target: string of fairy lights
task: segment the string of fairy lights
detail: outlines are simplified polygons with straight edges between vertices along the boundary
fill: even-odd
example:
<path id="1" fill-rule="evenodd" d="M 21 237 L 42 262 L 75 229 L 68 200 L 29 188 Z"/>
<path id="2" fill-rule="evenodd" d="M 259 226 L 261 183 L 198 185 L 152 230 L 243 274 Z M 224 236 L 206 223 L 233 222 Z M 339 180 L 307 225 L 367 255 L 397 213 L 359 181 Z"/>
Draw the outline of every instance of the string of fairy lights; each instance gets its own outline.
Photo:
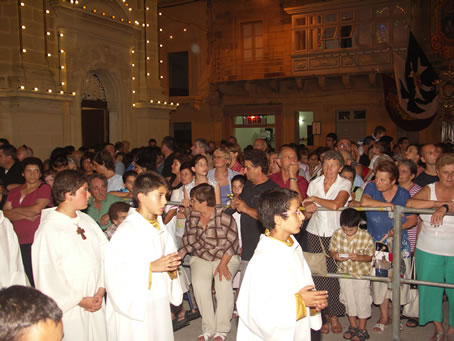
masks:
<path id="1" fill-rule="evenodd" d="M 133 46 L 130 50 L 131 64 L 132 96 L 132 107 L 139 107 L 149 103 L 155 106 L 178 107 L 179 103 L 170 102 L 159 99 L 140 100 L 136 89 L 139 84 L 139 63 L 143 54 L 144 61 L 144 75 L 146 79 L 151 76 L 149 66 L 152 61 L 149 54 L 149 48 L 150 40 L 148 36 L 149 32 L 151 19 L 150 16 L 151 8 L 147 4 L 147 0 L 143 0 L 144 9 L 143 14 L 143 23 L 138 20 L 133 20 L 129 17 L 123 17 L 110 14 L 96 8 L 89 8 L 77 0 L 60 0 L 64 5 L 93 15 L 103 17 L 108 20 L 114 21 L 119 23 L 136 27 L 142 27 L 144 39 L 143 53 L 138 48 L 138 54 Z M 49 89 L 42 91 L 36 86 L 27 89 L 23 84 L 19 86 L 19 90 L 26 92 L 54 94 L 57 95 L 69 95 L 76 96 L 76 91 L 68 91 L 67 76 L 68 70 L 66 60 L 66 52 L 63 47 L 65 44 L 64 39 L 65 35 L 61 28 L 56 33 L 56 57 L 58 72 L 58 81 L 59 85 L 57 90 Z M 44 51 L 45 58 L 49 61 L 53 56 L 48 40 L 50 39 L 53 33 L 48 28 L 48 17 L 52 12 L 46 8 L 46 0 L 42 0 L 43 29 Z M 27 52 L 27 48 L 24 44 L 24 30 L 26 30 L 22 12 L 26 6 L 26 1 L 18 0 L 18 13 L 19 45 L 20 53 L 23 57 Z M 137 19 L 139 12 L 134 10 L 127 0 L 122 0 L 122 4 L 126 7 L 128 12 Z M 159 73 L 159 79 L 164 79 L 163 75 Z M 160 11 L 158 15 L 163 15 Z M 158 62 L 163 63 L 162 59 Z M 158 44 L 162 48 L 162 44 Z"/>

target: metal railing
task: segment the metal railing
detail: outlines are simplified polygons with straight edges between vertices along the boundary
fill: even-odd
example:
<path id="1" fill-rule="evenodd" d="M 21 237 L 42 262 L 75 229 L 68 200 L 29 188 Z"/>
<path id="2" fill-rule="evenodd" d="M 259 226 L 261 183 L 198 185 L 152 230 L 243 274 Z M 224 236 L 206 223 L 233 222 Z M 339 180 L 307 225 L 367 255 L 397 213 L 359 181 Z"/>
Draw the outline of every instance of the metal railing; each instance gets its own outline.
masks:
<path id="1" fill-rule="evenodd" d="M 324 276 L 320 275 L 314 275 L 320 277 L 338 278 L 376 281 L 380 282 L 391 283 L 392 291 L 392 302 L 399 302 L 398 304 L 392 304 L 392 341 L 400 341 L 400 289 L 401 284 L 408 284 L 432 286 L 447 288 L 454 288 L 454 284 L 406 279 L 400 278 L 400 271 L 392 271 L 392 278 L 370 276 L 354 277 L 348 274 L 330 273 Z M 393 236 L 392 251 L 393 255 L 399 255 L 393 257 L 392 264 L 393 269 L 400 269 L 401 263 L 400 251 L 401 241 L 401 218 L 403 213 L 426 214 L 433 214 L 436 209 L 416 209 L 395 205 L 394 209 L 390 207 L 352 207 L 358 211 L 373 211 L 388 212 L 389 216 L 393 219 L 393 226 L 394 232 Z M 319 206 L 316 211 L 334 211 Z M 181 202 L 168 202 L 168 205 L 177 205 L 182 206 Z M 339 210 L 340 212 L 348 207 L 341 207 Z M 300 210 L 305 211 L 304 207 L 300 207 Z M 451 212 L 447 215 L 453 215 Z"/>

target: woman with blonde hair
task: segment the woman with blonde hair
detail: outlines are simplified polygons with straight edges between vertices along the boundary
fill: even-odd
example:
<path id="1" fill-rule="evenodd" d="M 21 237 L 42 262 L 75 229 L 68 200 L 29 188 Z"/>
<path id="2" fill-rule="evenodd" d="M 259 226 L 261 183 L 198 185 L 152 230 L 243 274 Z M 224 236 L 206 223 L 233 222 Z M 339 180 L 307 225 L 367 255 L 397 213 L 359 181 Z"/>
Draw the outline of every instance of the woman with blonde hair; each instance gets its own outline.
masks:
<path id="1" fill-rule="evenodd" d="M 207 176 L 210 181 L 216 185 L 219 185 L 221 202 L 225 206 L 229 201 L 228 195 L 232 193 L 231 182 L 232 178 L 239 173 L 228 168 L 232 161 L 231 153 L 229 149 L 222 147 L 218 147 L 213 153 L 213 160 L 214 168 L 208 172 Z"/>

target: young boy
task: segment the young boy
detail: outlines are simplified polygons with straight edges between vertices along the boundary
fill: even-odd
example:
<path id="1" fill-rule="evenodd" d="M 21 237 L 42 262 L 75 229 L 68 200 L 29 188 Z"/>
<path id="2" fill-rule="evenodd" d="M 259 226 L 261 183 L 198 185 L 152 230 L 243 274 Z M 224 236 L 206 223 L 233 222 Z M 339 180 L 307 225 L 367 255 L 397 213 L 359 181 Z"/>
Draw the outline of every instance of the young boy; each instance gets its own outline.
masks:
<path id="1" fill-rule="evenodd" d="M 330 243 L 330 255 L 337 261 L 339 273 L 346 273 L 356 277 L 370 275 L 371 269 L 371 261 L 374 254 L 374 244 L 371 235 L 365 230 L 359 229 L 361 218 L 360 213 L 351 207 L 342 211 L 340 218 L 340 222 L 341 228 L 337 229 L 332 236 Z M 366 323 L 371 314 L 371 310 L 372 298 L 370 288 L 370 281 L 350 279 L 339 279 L 340 285 L 340 302 L 345 305 L 350 324 L 349 328 L 343 335 L 344 339 L 350 339 L 354 341 L 363 341 L 370 338 L 366 328 Z"/>
<path id="2" fill-rule="evenodd" d="M 32 246 L 32 265 L 36 288 L 53 298 L 63 311 L 63 318 L 65 341 L 101 341 L 106 340 L 106 328 L 104 306 L 104 270 L 103 265 L 104 251 L 108 241 L 102 231 L 93 219 L 81 211 L 87 207 L 90 195 L 86 179 L 80 172 L 73 170 L 63 170 L 56 175 L 52 192 L 58 207 L 42 210 L 41 221 Z"/>
<path id="3" fill-rule="evenodd" d="M 167 185 L 163 177 L 153 172 L 146 172 L 139 175 L 134 183 L 133 192 L 134 198 L 138 203 L 138 208 L 125 219 L 112 238 L 107 248 L 105 263 L 106 286 L 108 294 L 107 299 L 107 314 L 108 336 L 109 341 L 144 341 L 174 340 L 172 326 L 170 304 L 179 305 L 182 301 L 182 291 L 179 280 L 175 271 L 181 263 L 173 240 L 162 221 L 161 217 L 166 204 Z"/>
<path id="4" fill-rule="evenodd" d="M 321 326 L 321 315 L 309 308 L 315 308 L 319 311 L 326 307 L 328 293 L 324 291 L 315 291 L 310 269 L 305 260 L 300 246 L 292 234 L 299 233 L 304 217 L 299 208 L 298 193 L 281 187 L 263 191 L 258 200 L 258 213 L 261 223 L 268 228 L 261 237 L 255 252 L 248 265 L 241 287 L 237 305 L 239 316 L 237 340 L 242 341 L 275 340 L 283 341 L 300 340 L 310 340 L 311 334 L 311 329 L 318 330 Z"/>
<path id="5" fill-rule="evenodd" d="M 112 223 L 104 232 L 109 240 L 110 240 L 120 224 L 124 221 L 128 214 L 130 207 L 131 206 L 124 202 L 114 202 L 110 207 L 108 212 L 109 218 Z"/>
<path id="6" fill-rule="evenodd" d="M 62 319 L 63 313 L 54 300 L 37 290 L 30 287 L 16 285 L 0 290 L 0 340 L 11 341 L 26 341 L 30 340 L 39 341 L 61 341 L 63 338 L 63 330 Z"/>

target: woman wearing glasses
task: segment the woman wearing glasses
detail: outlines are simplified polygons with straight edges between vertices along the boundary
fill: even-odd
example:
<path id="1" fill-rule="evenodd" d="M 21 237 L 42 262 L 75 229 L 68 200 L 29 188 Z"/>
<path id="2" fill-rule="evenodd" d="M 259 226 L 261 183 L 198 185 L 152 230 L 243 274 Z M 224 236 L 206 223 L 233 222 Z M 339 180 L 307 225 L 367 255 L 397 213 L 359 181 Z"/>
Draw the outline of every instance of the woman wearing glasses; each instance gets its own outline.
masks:
<path id="1" fill-rule="evenodd" d="M 202 318 L 202 333 L 196 341 L 207 341 L 214 335 L 213 341 L 224 341 L 231 328 L 231 321 L 234 305 L 234 301 L 232 285 L 232 280 L 236 273 L 240 264 L 239 251 L 239 243 L 237 226 L 233 217 L 225 212 L 225 208 L 216 208 L 215 192 L 213 187 L 206 182 L 191 189 L 190 194 L 191 208 L 188 213 L 183 240 L 183 247 L 178 251 L 182 258 L 188 253 L 192 255 L 190 263 L 192 282 L 195 296 Z M 213 278 L 216 295 L 217 308 L 214 310 L 211 292 Z"/>

